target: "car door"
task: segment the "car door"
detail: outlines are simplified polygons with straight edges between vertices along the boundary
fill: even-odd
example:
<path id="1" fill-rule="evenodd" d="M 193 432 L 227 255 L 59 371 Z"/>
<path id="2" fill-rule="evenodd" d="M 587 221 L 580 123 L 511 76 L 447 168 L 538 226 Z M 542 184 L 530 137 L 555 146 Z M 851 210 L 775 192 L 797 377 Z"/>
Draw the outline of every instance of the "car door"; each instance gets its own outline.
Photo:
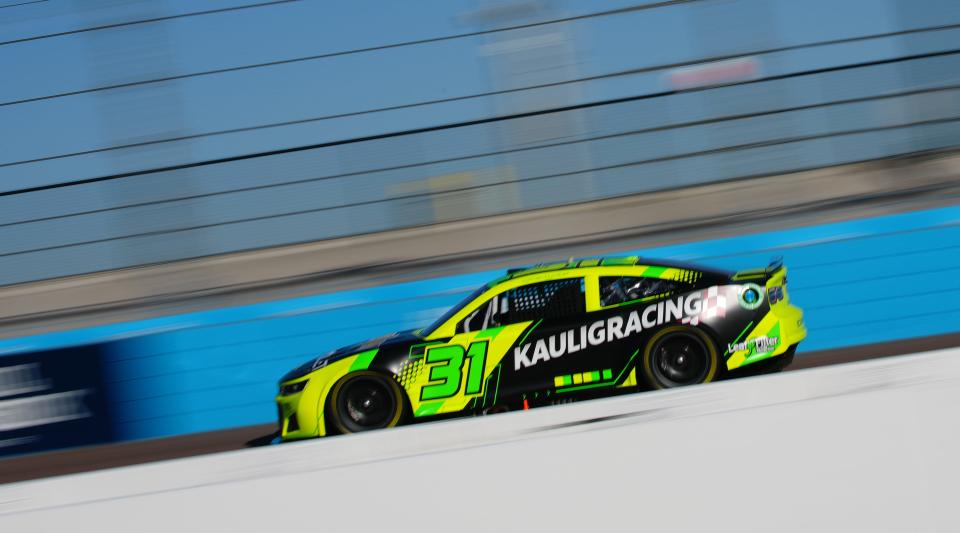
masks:
<path id="1" fill-rule="evenodd" d="M 566 284 L 566 292 L 557 292 L 554 298 L 548 300 L 541 312 L 544 317 L 542 323 L 514 348 L 514 367 L 506 388 L 511 393 L 550 403 L 584 393 L 603 393 L 619 385 L 636 384 L 635 364 L 649 332 L 643 326 L 644 321 L 655 320 L 663 310 L 661 302 L 681 289 L 684 284 L 674 281 L 642 276 L 600 276 L 589 278 L 589 283 L 596 283 L 592 288 L 599 297 L 599 307 L 587 313 L 583 308 L 585 283 Z M 523 306 L 522 295 L 518 295 L 514 308 Z"/>
<path id="2" fill-rule="evenodd" d="M 502 397 L 509 398 L 513 401 L 527 397 L 532 400 L 542 400 L 552 393 L 557 377 L 570 373 L 584 364 L 581 356 L 585 346 L 580 326 L 586 321 L 585 282 L 584 277 L 577 277 L 536 282 L 510 289 L 502 295 L 497 321 L 501 324 L 529 324 L 524 333 L 515 343 L 511 352 L 504 358 L 503 371 L 499 385 Z"/>

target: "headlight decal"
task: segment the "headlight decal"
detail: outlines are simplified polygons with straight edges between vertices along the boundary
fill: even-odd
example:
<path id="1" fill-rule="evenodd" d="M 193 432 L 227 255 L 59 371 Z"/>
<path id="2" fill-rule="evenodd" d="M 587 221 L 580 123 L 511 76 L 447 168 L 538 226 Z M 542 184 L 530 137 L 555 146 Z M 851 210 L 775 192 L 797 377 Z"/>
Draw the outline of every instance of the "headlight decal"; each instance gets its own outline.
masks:
<path id="1" fill-rule="evenodd" d="M 306 385 L 309 380 L 304 380 L 302 381 L 282 386 L 280 392 L 280 396 L 287 396 L 295 394 L 300 392 L 304 389 Z"/>

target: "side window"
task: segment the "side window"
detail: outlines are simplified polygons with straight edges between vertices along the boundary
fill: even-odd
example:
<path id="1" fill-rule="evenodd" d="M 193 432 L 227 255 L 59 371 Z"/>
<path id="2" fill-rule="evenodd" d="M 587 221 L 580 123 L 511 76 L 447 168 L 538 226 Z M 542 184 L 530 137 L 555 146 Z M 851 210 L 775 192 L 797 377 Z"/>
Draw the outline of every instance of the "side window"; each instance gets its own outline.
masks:
<path id="1" fill-rule="evenodd" d="M 564 318 L 574 316 L 585 312 L 585 286 L 583 278 L 575 278 L 538 283 L 520 287 L 508 291 L 508 297 L 510 309 L 507 314 L 509 323 L 514 323 L 545 318 Z"/>
<path id="2" fill-rule="evenodd" d="M 489 300 L 461 321 L 457 326 L 457 333 L 477 331 L 495 327 L 544 318 L 563 318 L 585 313 L 585 285 L 583 277 L 545 282 L 515 288 L 505 292 Z"/>
<path id="3" fill-rule="evenodd" d="M 477 331 L 500 326 L 509 323 L 504 321 L 509 310 L 509 302 L 506 294 L 501 294 L 489 300 L 472 313 L 466 317 L 457 326 L 457 333 Z"/>
<path id="4" fill-rule="evenodd" d="M 599 281 L 601 305 L 605 307 L 676 291 L 681 285 L 677 282 L 653 278 L 635 277 L 601 277 Z"/>

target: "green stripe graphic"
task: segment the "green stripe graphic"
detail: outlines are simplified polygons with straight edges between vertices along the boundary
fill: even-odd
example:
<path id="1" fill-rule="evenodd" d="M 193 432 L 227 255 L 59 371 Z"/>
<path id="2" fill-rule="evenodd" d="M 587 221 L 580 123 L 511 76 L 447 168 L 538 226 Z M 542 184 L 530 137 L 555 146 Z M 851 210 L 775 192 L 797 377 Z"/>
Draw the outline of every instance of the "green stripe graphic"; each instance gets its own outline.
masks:
<path id="1" fill-rule="evenodd" d="M 353 372 L 361 370 L 366 370 L 378 352 L 378 349 L 374 349 L 358 354 L 356 359 L 350 367 L 349 372 Z"/>

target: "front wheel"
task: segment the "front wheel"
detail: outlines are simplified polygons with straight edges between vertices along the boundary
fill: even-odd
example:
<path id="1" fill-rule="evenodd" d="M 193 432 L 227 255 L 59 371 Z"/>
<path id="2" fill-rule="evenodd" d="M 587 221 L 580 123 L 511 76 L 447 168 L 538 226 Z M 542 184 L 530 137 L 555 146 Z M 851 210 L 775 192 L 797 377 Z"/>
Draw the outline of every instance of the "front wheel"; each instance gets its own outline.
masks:
<path id="1" fill-rule="evenodd" d="M 666 328 L 656 333 L 647 344 L 642 361 L 642 371 L 648 383 L 654 388 L 663 389 L 711 382 L 716 378 L 719 366 L 718 352 L 715 343 L 705 332 L 696 328 L 685 326 L 676 326 Z"/>
<path id="2" fill-rule="evenodd" d="M 331 391 L 329 412 L 334 425 L 340 433 L 352 433 L 394 427 L 401 422 L 405 409 L 401 388 L 393 379 L 373 372 L 359 372 L 347 376 L 339 381 Z"/>

